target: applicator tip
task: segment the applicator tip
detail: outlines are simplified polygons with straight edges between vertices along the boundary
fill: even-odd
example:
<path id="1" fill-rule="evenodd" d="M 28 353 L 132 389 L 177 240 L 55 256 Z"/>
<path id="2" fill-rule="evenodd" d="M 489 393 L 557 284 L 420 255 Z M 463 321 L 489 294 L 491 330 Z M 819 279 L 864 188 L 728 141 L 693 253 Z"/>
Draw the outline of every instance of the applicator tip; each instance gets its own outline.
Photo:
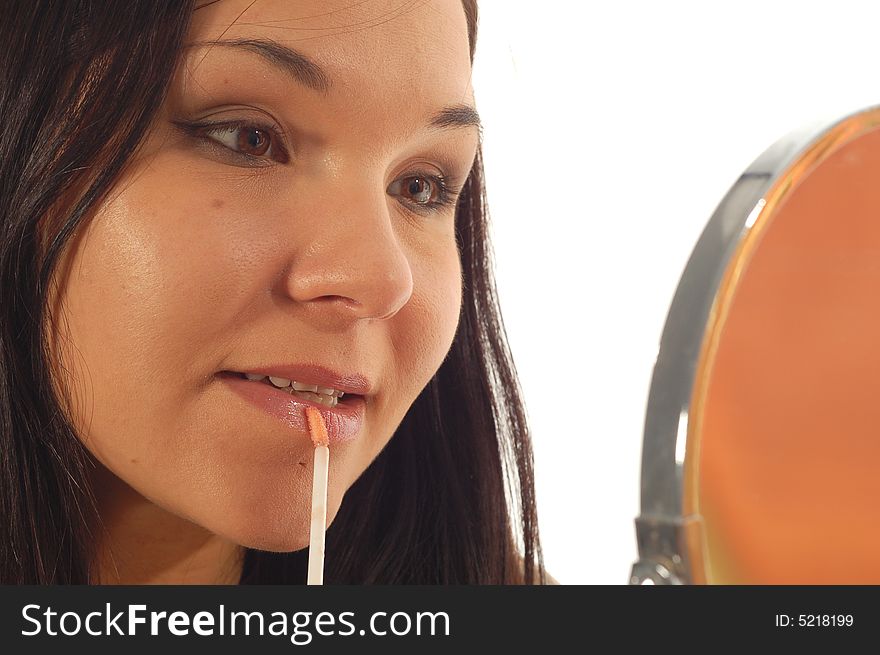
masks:
<path id="1" fill-rule="evenodd" d="M 309 406 L 305 410 L 308 422 L 311 439 L 316 447 L 321 446 L 329 446 L 329 441 L 325 423 L 323 417 L 317 408 Z"/>

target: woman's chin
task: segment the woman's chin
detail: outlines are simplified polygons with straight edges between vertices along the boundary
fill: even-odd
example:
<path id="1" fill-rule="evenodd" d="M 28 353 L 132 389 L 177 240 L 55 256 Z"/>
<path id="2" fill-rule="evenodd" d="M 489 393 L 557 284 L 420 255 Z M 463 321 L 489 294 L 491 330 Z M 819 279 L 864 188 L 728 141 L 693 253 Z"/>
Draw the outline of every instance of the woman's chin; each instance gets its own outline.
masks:
<path id="1" fill-rule="evenodd" d="M 296 535 L 259 535 L 254 538 L 241 541 L 239 545 L 249 549 L 277 553 L 288 553 L 297 551 L 308 547 L 309 543 L 308 536 Z"/>
<path id="2" fill-rule="evenodd" d="M 212 532 L 243 547 L 263 551 L 281 553 L 292 552 L 309 547 L 311 518 L 309 512 L 296 511 L 291 513 L 258 516 L 251 514 L 233 523 L 226 522 Z M 328 507 L 327 527 L 335 517 L 337 509 Z"/>

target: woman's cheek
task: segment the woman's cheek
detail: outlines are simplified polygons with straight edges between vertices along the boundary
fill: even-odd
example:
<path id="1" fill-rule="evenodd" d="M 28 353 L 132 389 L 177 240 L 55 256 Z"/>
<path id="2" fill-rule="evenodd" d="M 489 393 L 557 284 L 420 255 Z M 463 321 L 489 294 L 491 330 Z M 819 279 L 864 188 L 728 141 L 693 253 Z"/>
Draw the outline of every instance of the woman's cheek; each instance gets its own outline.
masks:
<path id="1" fill-rule="evenodd" d="M 404 309 L 410 316 L 409 323 L 415 328 L 408 332 L 409 341 L 400 351 L 411 353 L 411 369 L 408 374 L 418 383 L 417 395 L 433 376 L 445 358 L 452 343 L 457 327 L 461 304 L 461 271 L 457 250 L 453 247 L 438 253 L 424 265 L 415 281 L 413 298 Z"/>

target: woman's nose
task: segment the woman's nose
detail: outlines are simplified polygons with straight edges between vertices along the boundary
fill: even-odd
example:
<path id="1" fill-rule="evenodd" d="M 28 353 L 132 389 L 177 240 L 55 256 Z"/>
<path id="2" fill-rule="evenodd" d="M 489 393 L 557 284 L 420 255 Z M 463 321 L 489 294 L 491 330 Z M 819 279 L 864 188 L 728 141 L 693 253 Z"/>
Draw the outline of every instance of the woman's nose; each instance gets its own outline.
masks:
<path id="1" fill-rule="evenodd" d="M 309 203 L 311 210 L 291 218 L 292 229 L 291 238 L 295 244 L 285 277 L 285 291 L 292 300 L 334 315 L 338 320 L 385 319 L 392 317 L 409 301 L 413 291 L 413 277 L 410 260 L 404 244 L 395 230 L 384 191 L 372 193 L 347 193 L 337 189 L 332 195 L 324 194 L 314 203 Z M 291 211 L 297 215 L 304 209 L 301 205 Z"/>

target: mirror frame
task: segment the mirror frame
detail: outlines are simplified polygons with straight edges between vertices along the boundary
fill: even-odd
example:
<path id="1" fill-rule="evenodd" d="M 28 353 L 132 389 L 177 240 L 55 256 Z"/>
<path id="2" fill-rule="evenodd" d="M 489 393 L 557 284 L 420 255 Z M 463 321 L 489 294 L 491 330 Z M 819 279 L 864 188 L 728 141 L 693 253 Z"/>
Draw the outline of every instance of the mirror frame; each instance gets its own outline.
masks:
<path id="1" fill-rule="evenodd" d="M 635 522 L 639 558 L 632 567 L 629 584 L 706 584 L 705 545 L 702 518 L 688 506 L 689 492 L 695 491 L 699 474 L 699 420 L 705 381 L 700 380 L 703 360 L 714 350 L 715 330 L 722 322 L 741 271 L 777 205 L 820 163 L 839 147 L 880 125 L 880 104 L 833 120 L 820 121 L 790 133 L 769 147 L 742 174 L 721 201 L 697 241 L 677 287 L 663 329 L 648 398 L 642 448 L 640 513 Z"/>

